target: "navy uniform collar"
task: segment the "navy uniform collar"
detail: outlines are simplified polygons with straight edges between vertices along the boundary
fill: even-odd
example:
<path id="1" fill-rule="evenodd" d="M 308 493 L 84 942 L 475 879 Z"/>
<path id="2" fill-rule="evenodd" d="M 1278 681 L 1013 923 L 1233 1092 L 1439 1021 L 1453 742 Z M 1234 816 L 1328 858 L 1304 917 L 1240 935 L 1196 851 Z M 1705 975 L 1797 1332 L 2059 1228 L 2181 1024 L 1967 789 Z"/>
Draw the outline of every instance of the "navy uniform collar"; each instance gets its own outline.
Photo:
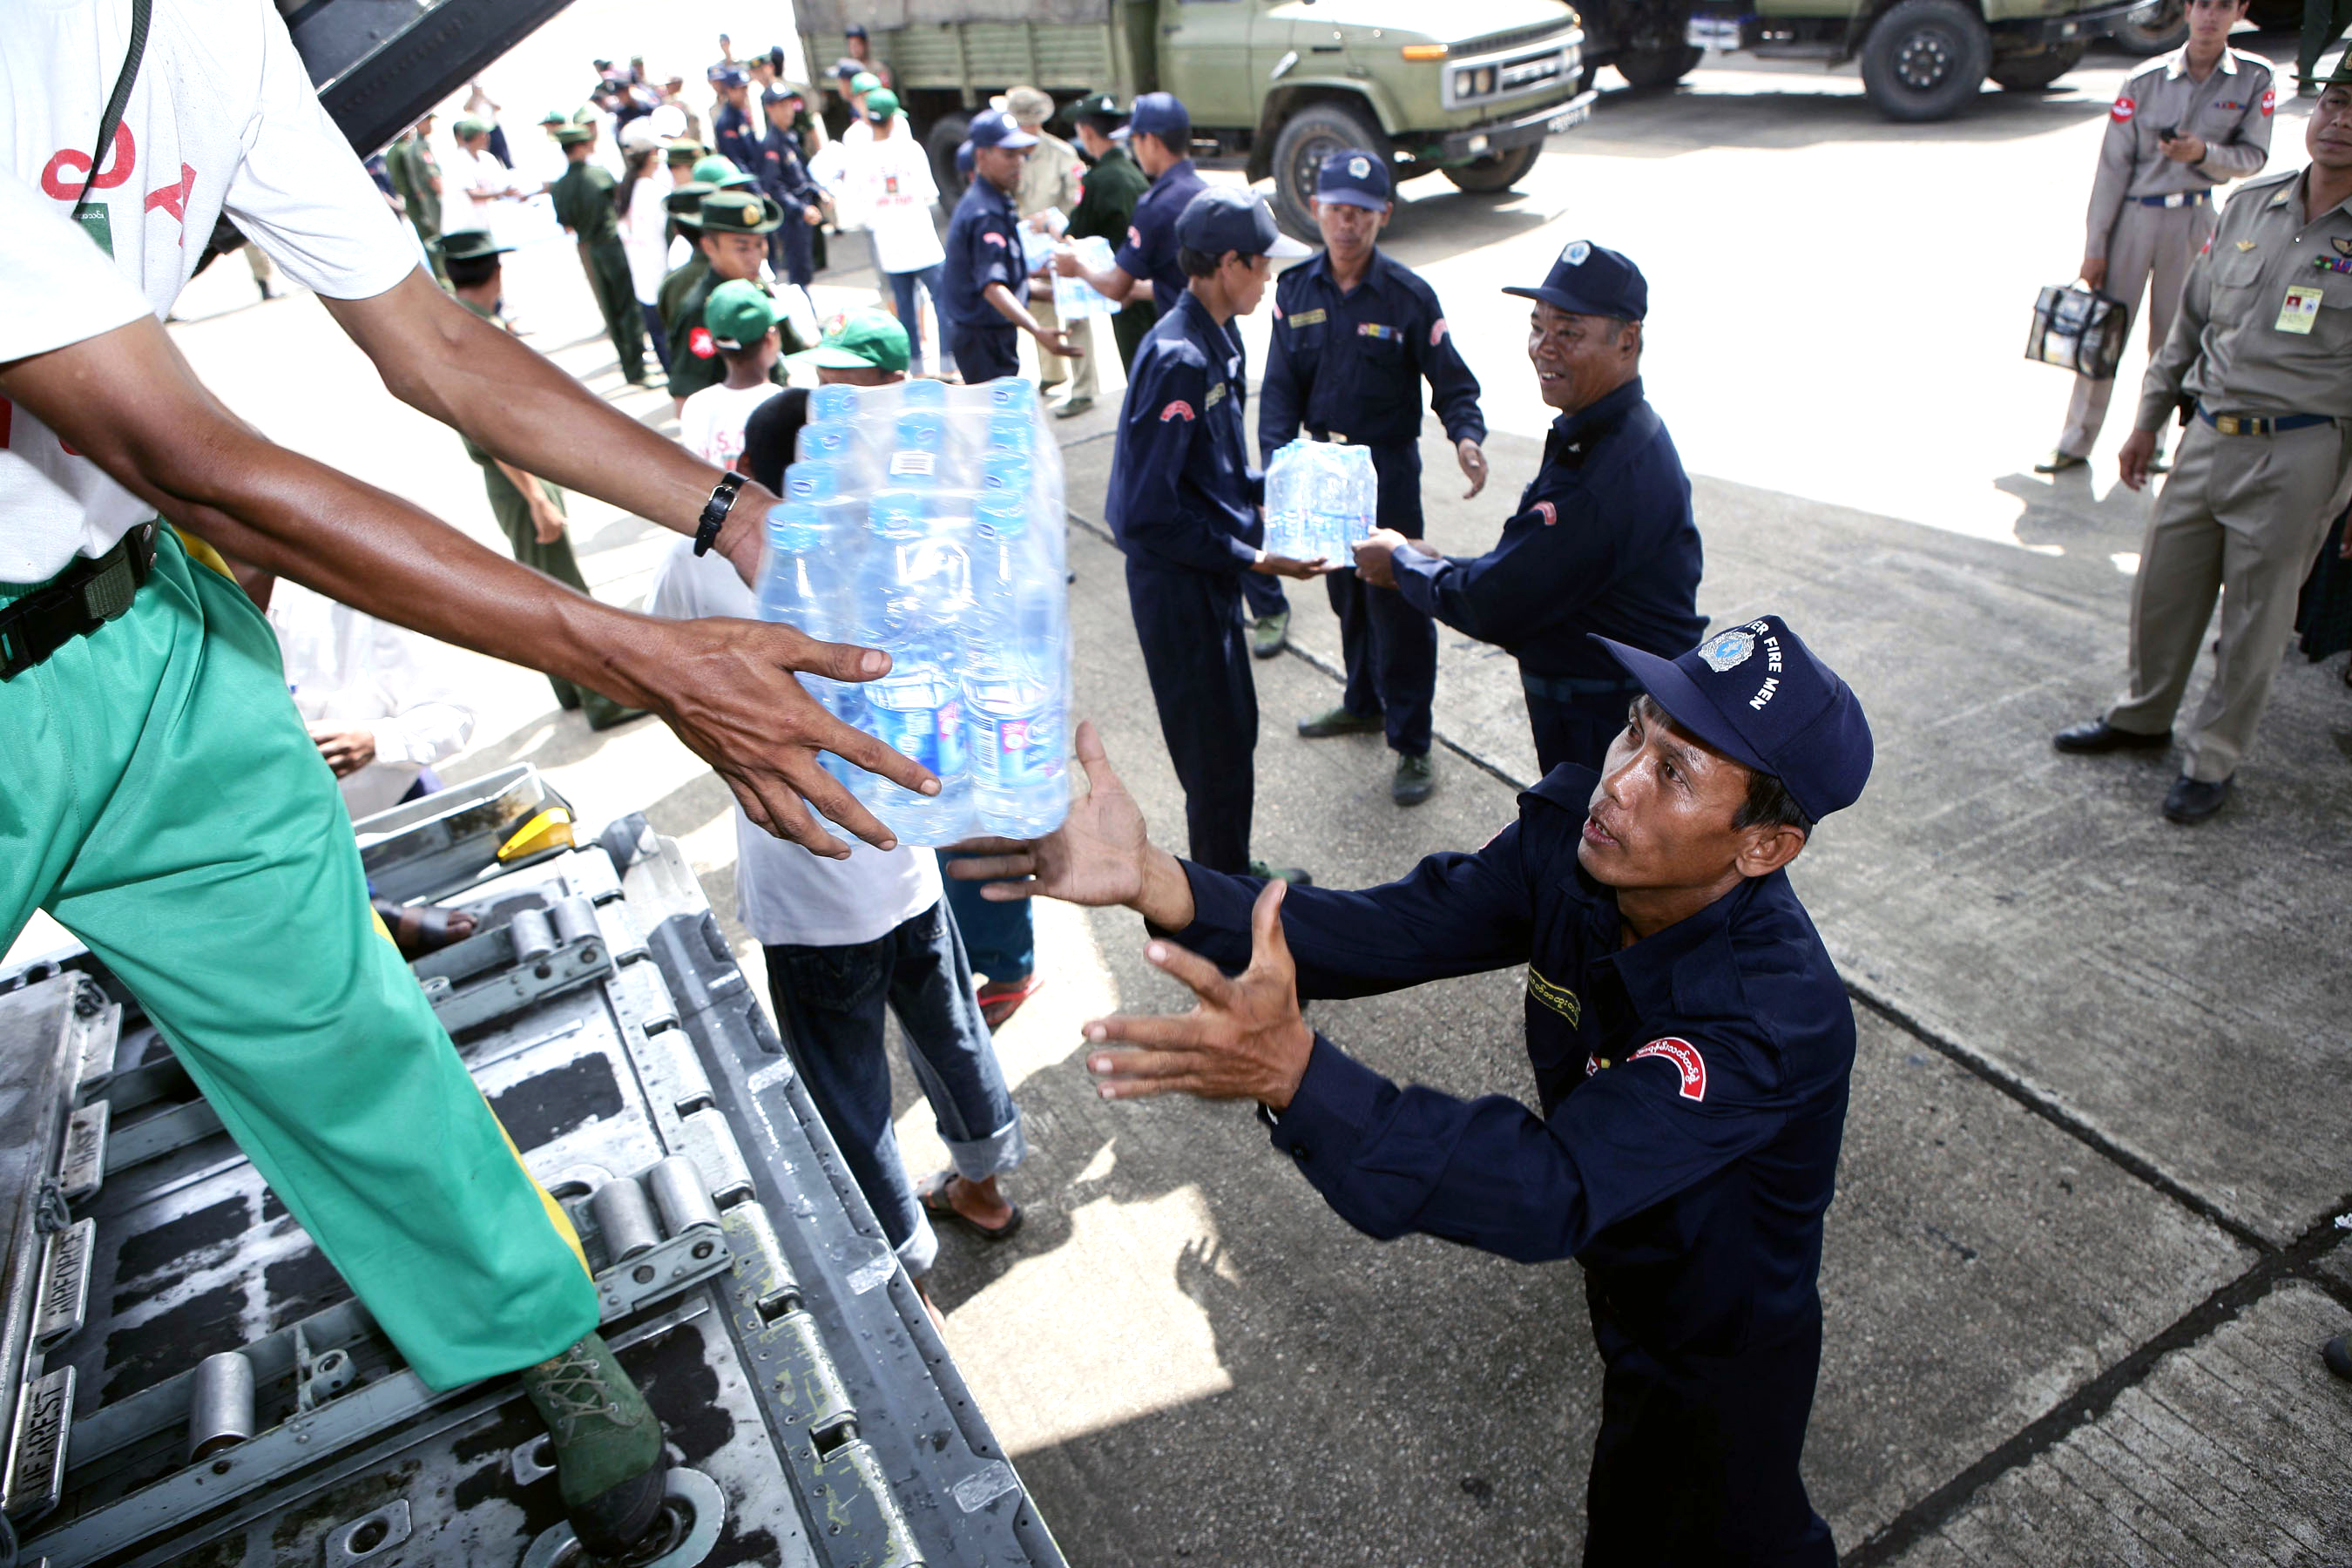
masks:
<path id="1" fill-rule="evenodd" d="M 1675 1011 L 1675 977 L 1685 961 L 1708 948 L 1719 949 L 1738 927 L 1796 900 L 1783 870 L 1746 880 L 1706 908 L 1667 928 L 1622 947 L 1622 921 L 1612 890 L 1591 879 L 1579 865 L 1575 874 L 1580 884 L 1591 897 L 1591 934 L 1604 945 L 1600 960 L 1613 966 L 1638 1016 L 1657 1016 Z M 1719 952 L 1707 958 L 1710 965 L 1719 963 Z"/>
<path id="2" fill-rule="evenodd" d="M 1358 289 L 1377 289 L 1386 282 L 1389 269 L 1394 264 L 1376 244 Z M 1328 247 L 1318 252 L 1299 268 L 1310 279 L 1327 283 L 1336 291 L 1341 291 L 1329 265 L 1329 253 Z"/>
<path id="3" fill-rule="evenodd" d="M 1560 443 L 1572 443 L 1586 435 L 1605 429 L 1617 424 L 1644 399 L 1642 378 L 1638 374 L 1629 382 L 1580 410 L 1558 416 L 1552 425 L 1552 434 Z"/>
<path id="4" fill-rule="evenodd" d="M 1167 167 L 1152 183 L 1156 185 L 1167 184 L 1181 175 L 1195 173 L 1193 161 L 1189 156 Z"/>

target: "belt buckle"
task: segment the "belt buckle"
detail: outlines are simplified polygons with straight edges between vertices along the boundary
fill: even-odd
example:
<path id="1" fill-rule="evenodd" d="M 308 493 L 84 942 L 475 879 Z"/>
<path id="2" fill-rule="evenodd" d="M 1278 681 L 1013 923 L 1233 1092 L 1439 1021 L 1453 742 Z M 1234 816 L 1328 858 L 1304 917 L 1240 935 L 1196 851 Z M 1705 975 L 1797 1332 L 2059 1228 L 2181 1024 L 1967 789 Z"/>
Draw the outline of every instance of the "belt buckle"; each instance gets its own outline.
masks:
<path id="1" fill-rule="evenodd" d="M 2214 423 L 2217 433 L 2224 436 L 2234 437 L 2240 434 L 2238 416 L 2223 415 L 2215 416 Z"/>

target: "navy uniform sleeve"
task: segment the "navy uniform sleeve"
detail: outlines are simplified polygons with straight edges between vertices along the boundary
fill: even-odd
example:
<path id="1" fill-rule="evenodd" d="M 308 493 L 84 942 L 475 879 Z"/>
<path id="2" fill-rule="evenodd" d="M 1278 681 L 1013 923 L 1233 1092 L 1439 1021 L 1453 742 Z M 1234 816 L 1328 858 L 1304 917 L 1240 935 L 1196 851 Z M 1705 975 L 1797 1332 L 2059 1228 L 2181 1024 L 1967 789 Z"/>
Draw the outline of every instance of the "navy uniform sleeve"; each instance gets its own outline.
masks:
<path id="1" fill-rule="evenodd" d="M 1465 1100 L 1418 1086 L 1401 1088 L 1318 1037 L 1307 1071 L 1290 1104 L 1273 1122 L 1273 1139 L 1342 1218 L 1378 1239 L 1418 1231 L 1528 1263 L 1575 1256 L 1611 1226 L 1687 1189 L 1769 1142 L 1788 1121 L 1791 1108 L 1771 1060 L 1750 1031 L 1736 1026 L 1715 1035 L 1668 1022 L 1683 1033 L 1660 1036 L 1568 1094 L 1549 1120 L 1506 1096 Z"/>
<path id="2" fill-rule="evenodd" d="M 1424 284 L 1421 294 L 1428 320 L 1420 341 L 1414 345 L 1422 370 L 1431 387 L 1432 402 L 1450 441 L 1474 440 L 1483 444 L 1487 432 L 1479 405 L 1480 384 L 1459 352 L 1435 295 Z"/>
<path id="3" fill-rule="evenodd" d="M 1507 522 L 1496 548 L 1476 558 L 1433 557 L 1401 549 L 1392 556 L 1398 590 L 1409 605 L 1482 641 L 1513 647 L 1570 617 L 1602 592 L 1617 574 L 1617 529 L 1602 524 L 1588 491 L 1559 502 L 1541 499 Z"/>
<path id="4" fill-rule="evenodd" d="M 1296 437 L 1300 430 L 1306 390 L 1300 386 L 1288 347 L 1290 331 L 1286 330 L 1286 307 L 1277 287 L 1270 353 L 1259 395 L 1258 438 L 1261 465 L 1270 462 L 1275 452 Z"/>
<path id="5" fill-rule="evenodd" d="M 1202 417 L 1211 383 L 1209 373 L 1196 353 L 1171 352 L 1153 356 L 1147 371 L 1142 355 L 1137 362 L 1145 377 L 1131 386 L 1122 407 L 1121 531 L 1123 538 L 1150 552 L 1204 572 L 1231 573 L 1255 565 L 1257 549 L 1211 526 L 1184 505 L 1180 484 L 1204 427 Z"/>
<path id="6" fill-rule="evenodd" d="M 1131 215 L 1125 242 L 1116 252 L 1113 264 L 1137 280 L 1150 280 L 1154 275 L 1162 224 L 1158 204 L 1151 203 L 1147 193 Z M 1171 301 L 1157 301 L 1159 310 L 1164 315 L 1171 307 Z"/>

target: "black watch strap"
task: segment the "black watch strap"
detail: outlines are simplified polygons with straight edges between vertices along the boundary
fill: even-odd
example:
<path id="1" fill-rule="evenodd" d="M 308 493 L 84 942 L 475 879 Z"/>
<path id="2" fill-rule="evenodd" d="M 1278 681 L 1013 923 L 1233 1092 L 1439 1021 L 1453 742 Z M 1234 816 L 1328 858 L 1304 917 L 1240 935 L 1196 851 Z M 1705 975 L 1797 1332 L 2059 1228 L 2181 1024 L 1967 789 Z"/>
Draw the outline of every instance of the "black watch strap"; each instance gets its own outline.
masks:
<path id="1" fill-rule="evenodd" d="M 713 490 L 699 517 L 694 539 L 694 555 L 707 554 L 716 542 L 741 486 L 747 482 L 745 476 L 730 470 L 726 473 Z"/>

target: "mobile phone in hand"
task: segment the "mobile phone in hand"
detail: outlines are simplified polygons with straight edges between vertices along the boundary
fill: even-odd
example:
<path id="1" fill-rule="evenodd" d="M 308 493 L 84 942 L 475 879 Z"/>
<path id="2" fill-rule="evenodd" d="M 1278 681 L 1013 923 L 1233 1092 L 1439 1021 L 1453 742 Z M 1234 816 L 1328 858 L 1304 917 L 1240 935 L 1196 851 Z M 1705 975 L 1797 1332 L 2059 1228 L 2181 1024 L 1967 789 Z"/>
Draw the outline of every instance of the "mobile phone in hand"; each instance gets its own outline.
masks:
<path id="1" fill-rule="evenodd" d="M 2179 128 L 2176 125 L 2161 128 L 2158 132 L 2160 142 L 2168 142 L 2178 139 Z"/>

